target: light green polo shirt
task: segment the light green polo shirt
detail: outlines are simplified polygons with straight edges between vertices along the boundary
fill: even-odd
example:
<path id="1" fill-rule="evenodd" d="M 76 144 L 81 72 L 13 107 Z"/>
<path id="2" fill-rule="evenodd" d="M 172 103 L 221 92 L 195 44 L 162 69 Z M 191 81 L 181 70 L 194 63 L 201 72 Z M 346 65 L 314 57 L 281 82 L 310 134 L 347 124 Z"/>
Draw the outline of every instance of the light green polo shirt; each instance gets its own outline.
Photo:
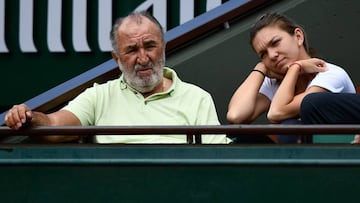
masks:
<path id="1" fill-rule="evenodd" d="M 146 98 L 140 93 L 132 88 L 124 82 L 123 76 L 117 79 L 109 81 L 103 84 L 95 84 L 91 87 L 87 89 L 63 108 L 75 114 L 79 119 L 83 126 L 95 125 L 100 126 L 122 125 L 126 126 L 137 125 L 219 125 L 219 123 L 213 99 L 209 93 L 197 86 L 181 81 L 172 69 L 164 67 L 164 77 L 171 79 L 173 81 L 172 85 L 168 91 L 152 95 Z M 95 139 L 97 143 L 186 143 L 186 135 L 171 135 L 97 135 Z M 202 143 L 228 143 L 229 141 L 225 135 L 202 135 Z"/>

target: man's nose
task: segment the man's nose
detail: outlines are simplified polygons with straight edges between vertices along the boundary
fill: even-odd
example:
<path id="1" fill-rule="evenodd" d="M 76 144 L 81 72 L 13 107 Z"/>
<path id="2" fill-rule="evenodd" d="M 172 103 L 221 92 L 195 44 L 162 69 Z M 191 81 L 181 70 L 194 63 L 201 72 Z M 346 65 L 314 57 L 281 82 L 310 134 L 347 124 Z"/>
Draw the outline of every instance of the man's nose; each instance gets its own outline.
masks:
<path id="1" fill-rule="evenodd" d="M 140 65 L 144 65 L 148 63 L 149 59 L 149 58 L 145 50 L 139 50 L 138 56 L 137 59 L 137 63 L 142 64 Z"/>

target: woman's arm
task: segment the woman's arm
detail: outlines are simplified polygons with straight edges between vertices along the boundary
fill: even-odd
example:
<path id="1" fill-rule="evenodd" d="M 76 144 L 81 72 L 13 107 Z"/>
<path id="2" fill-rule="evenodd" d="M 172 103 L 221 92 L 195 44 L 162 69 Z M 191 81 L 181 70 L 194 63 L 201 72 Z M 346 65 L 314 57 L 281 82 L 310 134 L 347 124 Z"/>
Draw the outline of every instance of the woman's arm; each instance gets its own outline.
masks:
<path id="1" fill-rule="evenodd" d="M 313 58 L 309 59 L 298 61 L 289 65 L 289 68 L 286 74 L 277 91 L 274 96 L 270 106 L 269 111 L 267 116 L 270 121 L 274 123 L 278 123 L 285 119 L 292 118 L 296 118 L 299 116 L 300 106 L 302 100 L 304 96 L 310 93 L 315 92 L 323 92 L 328 90 L 316 86 L 306 89 L 307 83 L 303 85 L 306 90 L 300 93 L 296 93 L 296 87 L 298 80 L 300 74 L 309 74 L 313 73 L 326 71 L 326 66 L 324 60 Z"/>
<path id="2" fill-rule="evenodd" d="M 253 70 L 257 71 L 252 71 L 246 79 L 238 88 L 233 95 L 229 103 L 227 115 L 227 120 L 231 123 L 237 124 L 246 123 L 250 123 L 254 120 L 269 108 L 270 102 L 268 98 L 261 94 L 259 94 L 259 90 L 264 80 L 267 70 L 263 63 L 258 63 Z"/>

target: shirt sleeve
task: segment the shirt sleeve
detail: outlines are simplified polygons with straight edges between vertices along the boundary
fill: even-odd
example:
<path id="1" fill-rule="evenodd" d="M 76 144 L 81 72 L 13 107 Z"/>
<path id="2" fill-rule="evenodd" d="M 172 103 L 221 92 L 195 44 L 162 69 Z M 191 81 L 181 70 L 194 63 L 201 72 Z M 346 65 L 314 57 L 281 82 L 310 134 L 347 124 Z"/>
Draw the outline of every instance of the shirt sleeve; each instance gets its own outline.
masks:
<path id="1" fill-rule="evenodd" d="M 335 66 L 331 64 L 326 64 L 328 65 L 328 69 L 327 71 L 318 73 L 314 79 L 312 80 L 308 86 L 308 88 L 315 86 L 321 87 L 328 90 L 329 91 L 335 93 L 355 93 L 355 89 L 353 84 L 349 76 L 345 71 L 345 70 L 339 67 Z"/>
<path id="2" fill-rule="evenodd" d="M 90 88 L 88 88 L 67 104 L 63 109 L 71 112 L 76 115 L 79 119 L 82 125 L 85 126 L 94 125 L 95 116 L 94 113 L 94 108 L 95 104 L 94 104 L 96 96 L 96 88 L 95 88 L 97 84 L 94 84 L 94 86 Z"/>
<path id="3" fill-rule="evenodd" d="M 277 83 L 276 79 L 271 79 L 267 77 L 265 77 L 265 78 L 262 85 L 261 86 L 259 92 L 260 93 L 264 95 L 271 101 L 273 98 L 279 86 L 278 81 Z"/>

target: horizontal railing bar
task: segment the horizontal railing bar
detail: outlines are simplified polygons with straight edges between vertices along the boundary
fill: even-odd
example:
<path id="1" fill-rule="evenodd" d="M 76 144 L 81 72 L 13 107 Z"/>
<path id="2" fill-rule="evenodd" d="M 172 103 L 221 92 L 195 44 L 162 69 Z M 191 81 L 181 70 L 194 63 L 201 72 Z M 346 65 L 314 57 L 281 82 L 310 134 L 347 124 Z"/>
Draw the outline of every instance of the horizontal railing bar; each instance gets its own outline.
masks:
<path id="1" fill-rule="evenodd" d="M 94 164 L 99 165 L 113 165 L 117 164 L 122 165 L 165 165 L 169 166 L 178 165 L 189 165 L 193 166 L 200 165 L 212 166 L 217 165 L 252 165 L 275 165 L 292 166 L 297 165 L 301 166 L 312 165 L 325 165 L 332 166 L 330 165 L 341 166 L 360 166 L 360 159 L 292 159 L 263 159 L 259 158 L 253 159 L 204 159 L 200 158 L 188 159 L 143 159 L 103 159 L 87 158 L 81 159 L 77 158 L 71 159 L 59 159 L 53 158 L 49 159 L 43 158 L 35 158 L 13 159 L 4 159 L 0 158 L 0 164 L 23 165 L 37 165 L 41 164 L 54 165 L 65 165 L 63 164 L 74 165 Z"/>
<path id="2" fill-rule="evenodd" d="M 247 124 L 245 125 L 210 125 L 174 126 L 53 126 L 43 126 L 31 127 L 19 130 L 13 130 L 4 126 L 0 127 L 0 136 L 19 135 L 31 135 L 35 136 L 40 135 L 116 135 L 135 135 L 158 134 L 185 134 L 190 135 L 213 134 L 226 134 L 249 135 L 289 134 L 296 135 L 329 134 L 360 134 L 360 125 L 343 125 L 345 124 L 337 125 L 291 125 L 269 124 Z"/>

